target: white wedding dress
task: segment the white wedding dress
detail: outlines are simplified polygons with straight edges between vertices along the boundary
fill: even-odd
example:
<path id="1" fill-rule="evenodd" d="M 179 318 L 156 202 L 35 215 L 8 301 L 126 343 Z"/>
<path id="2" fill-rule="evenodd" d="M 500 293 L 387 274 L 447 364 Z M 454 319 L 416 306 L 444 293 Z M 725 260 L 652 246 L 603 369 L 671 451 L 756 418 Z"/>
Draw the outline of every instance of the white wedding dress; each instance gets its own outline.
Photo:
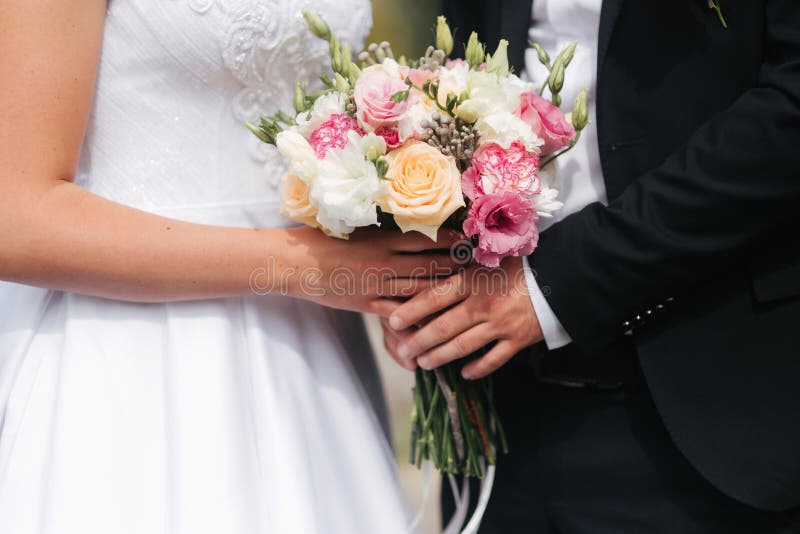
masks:
<path id="1" fill-rule="evenodd" d="M 261 296 L 169 304 L 132 304 L 0 282 L 0 534 L 378 534 L 406 532 L 407 519 L 392 457 L 373 403 L 379 383 L 359 318 L 281 296 Z M 109 0 L 97 91 L 76 182 L 96 194 L 136 208 L 187 221 L 243 227 L 282 227 L 291 223 L 279 216 L 277 184 L 282 165 L 274 149 L 259 144 L 242 124 L 279 109 L 290 110 L 294 81 L 315 79 L 326 66 L 327 46 L 309 33 L 299 11 L 305 7 L 321 13 L 342 38 L 357 47 L 362 44 L 371 23 L 370 0 Z"/>

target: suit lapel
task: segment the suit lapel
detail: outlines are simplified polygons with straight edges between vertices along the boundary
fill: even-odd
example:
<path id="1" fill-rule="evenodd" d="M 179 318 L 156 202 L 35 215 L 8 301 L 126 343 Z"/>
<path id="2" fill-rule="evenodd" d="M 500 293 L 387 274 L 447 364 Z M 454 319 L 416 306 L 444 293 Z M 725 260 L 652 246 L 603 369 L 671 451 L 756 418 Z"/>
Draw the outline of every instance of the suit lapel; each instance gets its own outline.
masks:
<path id="1" fill-rule="evenodd" d="M 623 4 L 625 0 L 603 0 L 601 15 L 598 48 L 598 71 L 602 68 L 613 32 L 616 23 Z"/>

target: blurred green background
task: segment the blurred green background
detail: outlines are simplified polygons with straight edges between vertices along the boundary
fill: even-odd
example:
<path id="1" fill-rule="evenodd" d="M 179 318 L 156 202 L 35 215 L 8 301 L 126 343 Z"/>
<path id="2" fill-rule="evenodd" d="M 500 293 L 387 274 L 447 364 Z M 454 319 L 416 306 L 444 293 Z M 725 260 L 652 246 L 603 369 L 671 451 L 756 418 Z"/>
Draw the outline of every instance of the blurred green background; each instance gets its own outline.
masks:
<path id="1" fill-rule="evenodd" d="M 390 41 L 397 56 L 419 57 L 423 54 L 427 46 L 435 42 L 434 33 L 436 17 L 441 14 L 441 0 L 373 0 L 374 18 L 374 26 L 368 42 Z"/>

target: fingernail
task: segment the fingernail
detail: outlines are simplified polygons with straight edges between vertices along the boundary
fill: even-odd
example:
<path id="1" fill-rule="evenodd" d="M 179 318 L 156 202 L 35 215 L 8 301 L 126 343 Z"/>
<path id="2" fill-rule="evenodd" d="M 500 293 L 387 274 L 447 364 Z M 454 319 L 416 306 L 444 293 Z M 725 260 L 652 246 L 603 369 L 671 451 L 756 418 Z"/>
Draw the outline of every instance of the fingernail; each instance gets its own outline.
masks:
<path id="1" fill-rule="evenodd" d="M 472 374 L 466 370 L 462 370 L 461 374 L 463 379 L 468 380 L 473 380 L 474 378 Z"/>
<path id="2" fill-rule="evenodd" d="M 402 319 L 396 315 L 392 315 L 389 319 L 389 323 L 391 327 L 395 330 L 401 330 L 403 326 Z"/>
<path id="3" fill-rule="evenodd" d="M 417 362 L 421 368 L 425 369 L 426 370 L 430 370 L 431 364 L 430 366 L 431 362 L 430 359 L 426 357 L 422 357 L 417 360 Z"/>

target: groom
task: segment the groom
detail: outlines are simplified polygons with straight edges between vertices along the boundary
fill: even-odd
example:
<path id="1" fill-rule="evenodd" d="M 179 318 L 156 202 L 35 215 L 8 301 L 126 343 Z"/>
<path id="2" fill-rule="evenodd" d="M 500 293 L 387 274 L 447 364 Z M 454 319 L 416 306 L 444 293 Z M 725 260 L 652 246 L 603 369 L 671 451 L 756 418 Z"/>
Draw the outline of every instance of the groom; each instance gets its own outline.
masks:
<path id="1" fill-rule="evenodd" d="M 594 60 L 585 80 L 596 106 L 584 151 L 561 159 L 562 178 L 567 174 L 565 218 L 543 232 L 538 249 L 526 262 L 508 261 L 502 266 L 510 276 L 528 272 L 527 291 L 500 295 L 470 285 L 467 275 L 413 299 L 395 312 L 386 326 L 388 349 L 405 366 L 435 367 L 497 340 L 488 356 L 464 368 L 469 379 L 494 372 L 497 402 L 510 437 L 511 454 L 500 459 L 495 490 L 481 531 L 488 533 L 800 533 L 800 194 L 800 2 L 796 0 L 534 0 L 447 0 L 446 13 L 461 42 L 475 29 L 492 50 L 500 38 L 507 38 L 516 72 L 536 70 L 536 55 L 524 49 L 530 35 L 547 44 L 584 38 Z M 420 329 L 407 328 L 439 310 L 439 316 Z"/>

